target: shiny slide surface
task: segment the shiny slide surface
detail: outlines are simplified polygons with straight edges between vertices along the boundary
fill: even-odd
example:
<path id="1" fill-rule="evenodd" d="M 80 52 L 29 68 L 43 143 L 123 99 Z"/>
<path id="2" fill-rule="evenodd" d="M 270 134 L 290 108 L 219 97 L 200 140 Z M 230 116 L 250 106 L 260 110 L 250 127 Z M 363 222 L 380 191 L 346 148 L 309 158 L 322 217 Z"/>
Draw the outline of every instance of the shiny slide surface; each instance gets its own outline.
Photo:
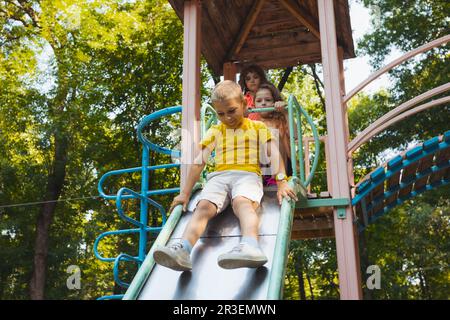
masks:
<path id="1" fill-rule="evenodd" d="M 276 192 L 267 190 L 264 196 L 259 213 L 261 218 L 260 223 L 259 242 L 262 249 L 268 258 L 268 262 L 262 267 L 256 269 L 244 268 L 229 270 L 223 269 L 217 265 L 217 259 L 219 255 L 230 250 L 239 243 L 241 236 L 239 222 L 233 213 L 230 205 L 226 210 L 210 221 L 205 232 L 194 247 L 191 256 L 193 267 L 192 272 L 179 272 L 158 265 L 154 266 L 138 294 L 137 299 L 142 300 L 172 300 L 181 299 L 192 300 L 196 299 L 215 300 L 242 299 L 256 300 L 267 299 L 270 269 L 273 261 L 276 238 L 280 216 L 280 206 L 276 198 Z M 184 213 L 177 224 L 168 242 L 169 244 L 181 238 L 181 236 L 194 208 L 195 198 L 200 194 L 197 192 L 193 197 L 188 208 L 188 212 Z"/>

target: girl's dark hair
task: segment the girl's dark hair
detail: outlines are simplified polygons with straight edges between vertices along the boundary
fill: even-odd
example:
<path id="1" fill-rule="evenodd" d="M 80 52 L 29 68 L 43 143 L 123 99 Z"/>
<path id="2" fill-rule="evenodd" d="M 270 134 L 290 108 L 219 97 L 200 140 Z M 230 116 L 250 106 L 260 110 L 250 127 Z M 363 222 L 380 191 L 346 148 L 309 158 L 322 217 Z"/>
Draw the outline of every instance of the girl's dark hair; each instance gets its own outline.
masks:
<path id="1" fill-rule="evenodd" d="M 248 73 L 252 72 L 258 74 L 261 80 L 260 82 L 261 84 L 269 82 L 268 81 L 266 75 L 263 69 L 259 66 L 255 64 L 251 64 L 246 67 L 241 71 L 238 83 L 239 83 L 244 94 L 248 91 L 248 89 L 245 84 L 245 79 Z"/>
<path id="2" fill-rule="evenodd" d="M 258 91 L 262 89 L 265 89 L 270 91 L 274 100 L 274 102 L 281 101 L 283 101 L 283 99 L 280 92 L 277 87 L 275 87 L 272 83 L 268 82 L 264 83 L 262 83 L 259 87 Z"/>

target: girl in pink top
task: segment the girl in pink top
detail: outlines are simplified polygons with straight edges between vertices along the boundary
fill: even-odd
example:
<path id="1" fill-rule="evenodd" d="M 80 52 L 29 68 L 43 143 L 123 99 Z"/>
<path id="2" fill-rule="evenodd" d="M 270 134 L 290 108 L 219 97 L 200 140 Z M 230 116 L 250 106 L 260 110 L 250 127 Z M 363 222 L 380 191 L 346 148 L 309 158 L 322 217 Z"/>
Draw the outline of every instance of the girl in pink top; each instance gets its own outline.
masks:
<path id="1" fill-rule="evenodd" d="M 246 67 L 241 71 L 239 80 L 239 84 L 244 94 L 245 99 L 247 102 L 247 108 L 250 109 L 255 108 L 255 97 L 256 93 L 259 89 L 262 84 L 269 84 L 273 86 L 267 79 L 266 75 L 263 69 L 255 64 L 253 64 Z M 276 100 L 274 104 L 275 109 L 280 112 L 284 112 L 285 102 Z M 248 118 L 252 120 L 256 120 L 261 121 L 261 117 L 260 113 L 249 113 Z"/>
<path id="2" fill-rule="evenodd" d="M 286 172 L 288 176 L 292 175 L 290 144 L 290 138 L 289 129 L 287 121 L 288 116 L 284 106 L 288 105 L 283 101 L 279 90 L 273 85 L 269 83 L 265 83 L 260 85 L 260 86 L 256 93 L 254 100 L 256 108 L 264 108 L 275 107 L 277 110 L 266 112 L 257 113 L 260 117 L 260 121 L 264 122 L 268 128 L 272 131 L 272 135 L 277 144 L 286 169 Z M 263 179 L 264 185 L 276 185 L 275 179 L 270 175 L 263 175 Z"/>
<path id="3" fill-rule="evenodd" d="M 246 67 L 241 71 L 240 75 L 239 84 L 244 94 L 244 96 L 247 102 L 247 106 L 250 110 L 255 107 L 254 101 L 255 95 L 261 84 L 268 83 L 264 70 L 257 65 L 253 64 Z M 249 119 L 254 120 L 260 120 L 260 116 L 259 113 L 250 113 L 248 116 Z"/>

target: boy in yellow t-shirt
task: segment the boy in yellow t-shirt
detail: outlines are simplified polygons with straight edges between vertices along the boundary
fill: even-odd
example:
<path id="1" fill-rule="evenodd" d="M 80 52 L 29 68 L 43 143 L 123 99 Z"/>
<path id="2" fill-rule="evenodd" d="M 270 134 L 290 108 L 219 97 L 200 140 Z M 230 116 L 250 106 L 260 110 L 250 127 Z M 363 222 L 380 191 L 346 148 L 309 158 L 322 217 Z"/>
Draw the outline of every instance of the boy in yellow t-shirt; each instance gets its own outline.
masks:
<path id="1" fill-rule="evenodd" d="M 223 81 L 214 88 L 212 95 L 212 104 L 221 123 L 210 128 L 201 142 L 202 151 L 188 171 L 187 181 L 181 193 L 173 200 L 170 211 L 177 205 L 182 204 L 185 212 L 189 200 L 189 196 L 204 167 L 211 152 L 215 149 L 215 171 L 209 174 L 204 188 L 201 193 L 195 210 L 183 233 L 182 240 L 169 246 L 156 248 L 153 255 L 156 263 L 178 271 L 192 270 L 190 255 L 192 248 L 206 228 L 208 221 L 227 207 L 231 203 L 234 212 L 239 220 L 242 236 L 240 244 L 229 252 L 219 256 L 218 263 L 222 268 L 231 269 L 245 267 L 258 267 L 263 265 L 267 262 L 267 258 L 259 247 L 258 238 L 259 217 L 256 212 L 263 195 L 263 190 L 260 166 L 260 152 L 265 151 L 270 156 L 272 166 L 278 169 L 278 190 L 277 195 L 280 205 L 283 197 L 289 197 L 297 201 L 296 195 L 287 182 L 283 161 L 279 161 L 280 157 L 278 148 L 271 138 L 271 134 L 264 123 L 243 118 L 246 108 L 246 102 L 239 85 L 231 81 Z"/>

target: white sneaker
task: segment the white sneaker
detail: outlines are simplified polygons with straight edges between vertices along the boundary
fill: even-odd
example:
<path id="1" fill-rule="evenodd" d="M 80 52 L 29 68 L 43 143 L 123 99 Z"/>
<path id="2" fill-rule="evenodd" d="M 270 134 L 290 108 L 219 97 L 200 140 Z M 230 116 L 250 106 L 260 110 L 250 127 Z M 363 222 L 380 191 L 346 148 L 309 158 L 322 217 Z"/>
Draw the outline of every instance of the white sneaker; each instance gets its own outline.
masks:
<path id="1" fill-rule="evenodd" d="M 268 262 L 267 258 L 260 248 L 254 247 L 246 243 L 240 243 L 239 245 L 233 248 L 230 252 L 223 254 L 218 257 L 218 262 L 219 266 L 226 269 L 245 268 L 256 268 L 261 266 Z"/>
<path id="2" fill-rule="evenodd" d="M 184 248 L 182 243 L 178 242 L 169 246 L 161 247 L 157 248 L 153 253 L 153 257 L 156 263 L 176 271 L 188 271 L 192 270 L 192 265 L 188 251 Z"/>

